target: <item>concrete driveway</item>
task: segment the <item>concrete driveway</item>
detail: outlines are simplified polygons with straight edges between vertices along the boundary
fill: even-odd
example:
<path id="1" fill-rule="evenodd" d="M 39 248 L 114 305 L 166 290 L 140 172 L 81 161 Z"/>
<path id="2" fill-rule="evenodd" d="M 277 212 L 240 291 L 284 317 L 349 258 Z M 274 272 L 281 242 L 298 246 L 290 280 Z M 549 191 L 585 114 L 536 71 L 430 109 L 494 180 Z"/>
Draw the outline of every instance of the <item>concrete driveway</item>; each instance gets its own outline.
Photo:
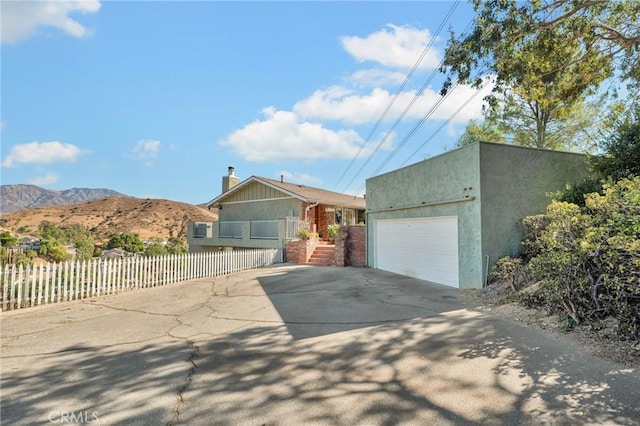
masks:
<path id="1" fill-rule="evenodd" d="M 520 325 L 472 310 L 454 289 L 375 270 L 356 268 L 321 268 L 281 265 L 226 277 L 201 280 L 119 295 L 7 313 L 1 315 L 1 420 L 3 424 L 178 424 L 263 425 L 319 424 L 332 425 L 529 424 L 640 424 L 640 373 L 592 358 L 566 343 Z"/>

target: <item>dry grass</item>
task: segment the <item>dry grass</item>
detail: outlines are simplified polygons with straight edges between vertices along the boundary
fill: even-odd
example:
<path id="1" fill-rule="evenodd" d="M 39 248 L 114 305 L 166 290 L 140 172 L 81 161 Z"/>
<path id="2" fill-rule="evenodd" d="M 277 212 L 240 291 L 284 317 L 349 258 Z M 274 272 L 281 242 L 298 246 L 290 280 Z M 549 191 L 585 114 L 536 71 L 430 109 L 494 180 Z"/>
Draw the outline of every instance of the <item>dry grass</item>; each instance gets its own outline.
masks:
<path id="1" fill-rule="evenodd" d="M 186 237 L 186 223 L 194 221 L 214 221 L 218 219 L 217 211 L 210 211 L 194 205 L 162 199 L 144 199 L 129 197 L 111 197 L 83 203 L 39 208 L 4 214 L 0 217 L 4 228 L 14 231 L 23 226 L 29 228 L 27 234 L 33 233 L 41 222 L 46 221 L 61 225 L 80 224 L 94 233 L 94 237 L 98 239 L 107 239 L 112 233 L 127 232 L 134 232 L 139 234 L 141 239 L 160 238 L 165 239 L 171 236 Z"/>

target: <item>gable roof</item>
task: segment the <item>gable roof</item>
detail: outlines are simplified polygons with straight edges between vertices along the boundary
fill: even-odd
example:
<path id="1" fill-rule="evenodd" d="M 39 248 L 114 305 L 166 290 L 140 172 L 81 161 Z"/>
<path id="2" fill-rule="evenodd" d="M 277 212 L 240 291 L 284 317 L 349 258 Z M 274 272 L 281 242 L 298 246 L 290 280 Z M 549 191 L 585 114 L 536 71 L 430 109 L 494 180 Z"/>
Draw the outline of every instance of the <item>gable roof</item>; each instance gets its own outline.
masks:
<path id="1" fill-rule="evenodd" d="M 207 203 L 207 208 L 222 203 L 226 197 L 238 191 L 252 182 L 257 182 L 275 189 L 288 195 L 306 202 L 353 208 L 365 210 L 366 206 L 365 198 L 326 190 L 294 183 L 282 182 L 277 180 L 255 176 L 254 175 Z"/>

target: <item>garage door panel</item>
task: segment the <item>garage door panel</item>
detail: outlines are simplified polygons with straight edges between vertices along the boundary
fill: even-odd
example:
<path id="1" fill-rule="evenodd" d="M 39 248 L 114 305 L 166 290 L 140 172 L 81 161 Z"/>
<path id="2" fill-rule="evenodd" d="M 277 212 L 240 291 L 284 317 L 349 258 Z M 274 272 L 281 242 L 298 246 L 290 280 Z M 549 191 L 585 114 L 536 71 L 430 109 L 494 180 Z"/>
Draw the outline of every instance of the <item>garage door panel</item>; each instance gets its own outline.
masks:
<path id="1" fill-rule="evenodd" d="M 375 255 L 377 268 L 442 284 L 458 287 L 458 246 L 457 217 L 437 217 L 435 218 L 424 218 L 393 220 L 382 220 L 376 221 Z"/>

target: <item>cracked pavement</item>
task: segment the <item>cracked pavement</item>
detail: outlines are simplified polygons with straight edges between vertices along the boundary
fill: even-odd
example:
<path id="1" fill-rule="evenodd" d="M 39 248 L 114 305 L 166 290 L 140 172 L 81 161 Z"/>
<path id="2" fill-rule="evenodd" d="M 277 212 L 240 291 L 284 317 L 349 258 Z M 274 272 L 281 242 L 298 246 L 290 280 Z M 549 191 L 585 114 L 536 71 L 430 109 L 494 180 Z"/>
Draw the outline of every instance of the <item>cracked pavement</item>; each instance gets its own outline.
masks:
<path id="1" fill-rule="evenodd" d="M 218 424 L 222 425 L 267 424 L 416 424 L 640 424 L 640 373 L 579 353 L 575 347 L 540 332 L 472 309 L 455 289 L 367 268 L 317 268 L 287 264 L 210 279 L 204 279 L 139 291 L 5 313 L 1 314 L 0 359 L 0 421 L 4 424 L 35 424 L 62 423 L 63 413 L 98 424 Z"/>

